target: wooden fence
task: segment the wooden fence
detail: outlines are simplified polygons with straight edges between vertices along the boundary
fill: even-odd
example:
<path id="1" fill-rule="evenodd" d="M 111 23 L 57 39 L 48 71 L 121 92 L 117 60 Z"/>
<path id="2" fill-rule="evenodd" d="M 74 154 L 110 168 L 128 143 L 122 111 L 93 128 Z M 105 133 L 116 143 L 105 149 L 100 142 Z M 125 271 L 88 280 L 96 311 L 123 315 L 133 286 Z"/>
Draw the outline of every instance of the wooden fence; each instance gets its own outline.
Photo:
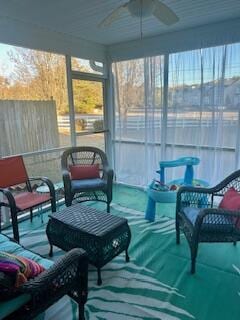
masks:
<path id="1" fill-rule="evenodd" d="M 19 154 L 36 151 L 50 149 L 60 147 L 57 119 L 56 106 L 55 101 L 34 101 L 12 100 L 0 100 L 0 157 Z M 33 176 L 40 175 L 48 176 L 55 181 L 59 181 L 61 179 L 60 170 L 59 152 L 28 157 L 24 158 L 25 164 L 27 168 L 29 175 Z"/>
<path id="2" fill-rule="evenodd" d="M 18 154 L 51 148 L 55 148 L 59 146 L 59 139 L 57 121 L 56 106 L 55 101 L 30 101 L 8 100 L 0 100 L 0 156 L 6 156 L 14 154 Z"/>

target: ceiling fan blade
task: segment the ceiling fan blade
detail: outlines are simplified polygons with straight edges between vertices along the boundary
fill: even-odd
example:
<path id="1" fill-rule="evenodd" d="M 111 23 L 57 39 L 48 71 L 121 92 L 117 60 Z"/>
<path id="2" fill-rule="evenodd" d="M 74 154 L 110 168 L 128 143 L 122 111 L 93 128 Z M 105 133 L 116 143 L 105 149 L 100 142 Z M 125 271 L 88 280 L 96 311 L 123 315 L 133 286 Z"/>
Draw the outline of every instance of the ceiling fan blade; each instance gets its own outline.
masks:
<path id="1" fill-rule="evenodd" d="M 107 27 L 111 25 L 114 21 L 118 20 L 123 12 L 127 11 L 127 4 L 124 4 L 115 9 L 105 18 L 100 22 L 98 26 L 101 27 Z"/>
<path id="2" fill-rule="evenodd" d="M 171 25 L 179 21 L 179 19 L 177 15 L 167 6 L 161 2 L 157 0 L 153 0 L 154 4 L 154 7 L 153 14 L 155 17 L 166 25 Z"/>

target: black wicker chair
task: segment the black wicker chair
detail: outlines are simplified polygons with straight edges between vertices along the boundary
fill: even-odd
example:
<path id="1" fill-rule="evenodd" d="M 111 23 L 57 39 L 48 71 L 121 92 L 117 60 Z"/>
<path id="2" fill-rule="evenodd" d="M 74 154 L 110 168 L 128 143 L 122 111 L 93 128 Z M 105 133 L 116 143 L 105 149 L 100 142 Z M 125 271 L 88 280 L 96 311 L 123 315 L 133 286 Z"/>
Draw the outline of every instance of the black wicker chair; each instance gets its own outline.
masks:
<path id="1" fill-rule="evenodd" d="M 31 298 L 28 302 L 20 307 L 15 311 L 3 319 L 7 320 L 27 320 L 36 318 L 37 315 L 43 312 L 62 297 L 67 294 L 78 304 L 79 320 L 84 320 L 84 307 L 87 300 L 88 290 L 88 260 L 86 252 L 84 250 L 75 248 L 67 253 L 56 262 L 48 269 L 33 279 L 30 280 L 23 285 L 18 290 L 20 294 L 29 294 Z"/>
<path id="2" fill-rule="evenodd" d="M 79 202 L 87 201 L 92 200 L 102 201 L 107 203 L 107 212 L 110 212 L 110 204 L 112 200 L 112 190 L 113 174 L 113 170 L 109 168 L 107 157 L 103 151 L 97 148 L 88 146 L 82 147 L 72 147 L 64 151 L 62 155 L 61 161 L 63 178 L 65 195 L 65 201 L 67 206 L 71 206 L 74 197 L 76 196 Z M 82 180 L 72 180 L 69 169 L 69 165 L 92 165 L 98 163 L 100 172 L 100 179 Z"/>
<path id="3" fill-rule="evenodd" d="M 180 229 L 184 233 L 189 245 L 191 253 L 191 274 L 195 273 L 195 267 L 199 242 L 232 242 L 235 246 L 237 241 L 240 241 L 240 230 L 236 225 L 237 218 L 240 218 L 240 211 L 232 211 L 221 209 L 214 207 L 216 198 L 221 199 L 228 190 L 232 187 L 240 193 L 240 169 L 229 176 L 216 186 L 211 188 L 206 188 L 186 186 L 180 188 L 177 194 L 176 215 L 176 241 L 178 245 L 180 242 Z"/>

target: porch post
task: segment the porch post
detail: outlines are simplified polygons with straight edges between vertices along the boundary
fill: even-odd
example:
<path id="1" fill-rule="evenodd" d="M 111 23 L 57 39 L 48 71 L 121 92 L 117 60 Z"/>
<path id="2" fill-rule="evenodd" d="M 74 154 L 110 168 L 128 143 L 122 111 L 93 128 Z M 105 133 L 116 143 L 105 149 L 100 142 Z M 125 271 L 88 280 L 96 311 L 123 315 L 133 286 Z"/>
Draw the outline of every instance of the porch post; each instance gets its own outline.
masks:
<path id="1" fill-rule="evenodd" d="M 109 163 L 112 168 L 115 169 L 114 162 L 114 155 L 115 149 L 114 151 L 115 145 L 114 146 L 115 132 L 115 116 L 114 99 L 113 86 L 114 84 L 112 70 L 112 64 L 109 58 L 106 63 L 106 71 L 107 77 L 105 81 L 104 82 L 104 102 L 105 100 L 104 107 L 104 111 L 105 123 L 107 131 L 105 135 L 105 140 L 106 152 Z"/>
<path id="2" fill-rule="evenodd" d="M 75 116 L 74 103 L 73 94 L 72 79 L 71 60 L 71 56 L 67 55 L 66 56 L 66 64 L 67 82 L 68 98 L 69 106 L 69 110 L 70 126 L 71 140 L 71 144 L 72 146 L 76 146 L 76 140 L 75 121 Z"/>

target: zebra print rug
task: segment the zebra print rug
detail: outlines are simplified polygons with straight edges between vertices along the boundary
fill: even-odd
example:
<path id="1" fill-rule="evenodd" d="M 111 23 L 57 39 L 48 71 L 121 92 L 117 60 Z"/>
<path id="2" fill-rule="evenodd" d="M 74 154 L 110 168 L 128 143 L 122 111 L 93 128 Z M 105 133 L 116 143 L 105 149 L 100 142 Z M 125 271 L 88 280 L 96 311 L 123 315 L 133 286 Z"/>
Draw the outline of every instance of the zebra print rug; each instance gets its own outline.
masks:
<path id="1" fill-rule="evenodd" d="M 203 320 L 228 319 L 232 320 L 239 319 L 240 309 L 240 249 L 229 244 L 203 245 L 199 251 L 196 275 L 192 276 L 189 272 L 190 266 L 190 255 L 188 247 L 184 236 L 179 247 L 175 243 L 175 219 L 165 216 L 159 216 L 155 222 L 149 223 L 144 218 L 144 212 L 130 208 L 118 203 L 112 203 L 111 213 L 127 218 L 132 232 L 132 239 L 129 252 L 131 261 L 127 264 L 123 254 L 114 259 L 102 269 L 103 285 L 97 286 L 97 274 L 95 268 L 90 266 L 89 277 L 89 294 L 86 309 L 86 319 L 95 320 L 149 320 L 154 319 L 175 320 L 179 319 L 186 320 L 194 319 Z M 45 213 L 43 225 L 36 216 L 29 232 L 29 221 L 27 227 L 21 227 L 21 243 L 26 247 L 48 258 L 49 247 L 45 232 L 48 217 Z M 39 316 L 39 319 L 50 320 L 58 319 L 65 320 L 77 320 L 77 308 L 75 303 L 66 297 Z M 64 253 L 59 249 L 54 247 L 54 260 Z M 99 208 L 99 203 L 93 205 Z"/>

